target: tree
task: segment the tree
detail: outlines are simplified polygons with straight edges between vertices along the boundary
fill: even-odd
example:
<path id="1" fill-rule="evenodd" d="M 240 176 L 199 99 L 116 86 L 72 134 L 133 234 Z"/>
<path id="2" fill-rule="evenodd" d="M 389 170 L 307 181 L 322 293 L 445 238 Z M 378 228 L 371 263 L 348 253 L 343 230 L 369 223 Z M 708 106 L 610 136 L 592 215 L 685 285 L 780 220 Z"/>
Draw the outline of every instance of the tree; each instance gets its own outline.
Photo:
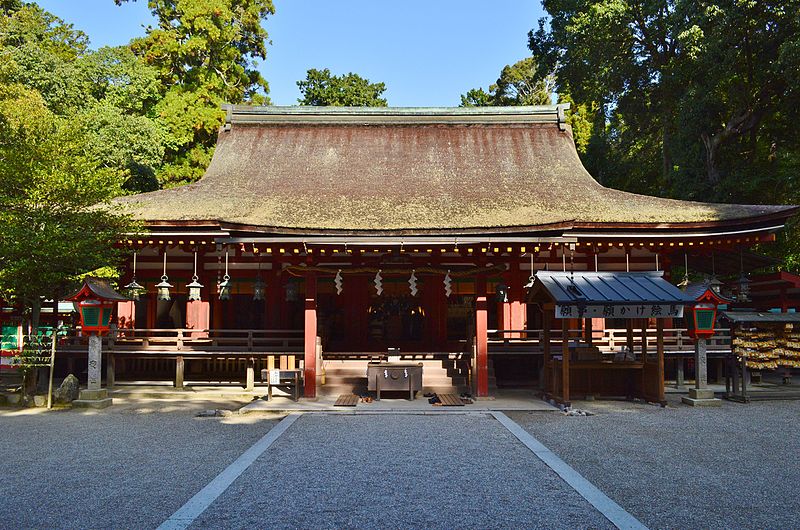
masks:
<path id="1" fill-rule="evenodd" d="M 603 128 L 606 120 L 623 119 L 633 132 L 647 130 L 658 136 L 661 163 L 659 189 L 669 189 L 672 184 L 673 169 L 672 148 L 675 129 L 675 113 L 684 87 L 681 66 L 694 53 L 697 34 L 691 16 L 695 3 L 688 0 L 545 0 L 543 5 L 551 16 L 548 29 L 544 21 L 540 21 L 539 30 L 529 35 L 530 50 L 556 68 L 559 81 L 578 101 L 593 104 L 604 116 L 596 125 Z M 633 150 L 641 137 L 627 138 Z"/>
<path id="2" fill-rule="evenodd" d="M 552 103 L 552 97 L 555 87 L 555 76 L 545 73 L 543 74 L 535 57 L 528 57 L 513 64 L 505 66 L 496 82 L 490 86 L 488 93 L 481 88 L 468 91 L 466 95 L 461 95 L 461 106 L 508 106 L 531 105 L 547 105 Z"/>
<path id="3" fill-rule="evenodd" d="M 796 170 L 800 165 L 800 130 L 795 126 L 800 118 L 800 19 L 800 0 L 716 0 L 708 3 L 685 0 L 544 0 L 544 6 L 550 16 L 529 34 L 529 48 L 547 69 L 555 67 L 558 89 L 593 114 L 591 138 L 582 157 L 587 168 L 607 185 L 631 191 L 660 194 L 677 198 L 750 203 L 792 203 L 800 199 Z M 798 228 L 793 227 L 783 236 L 784 242 L 772 248 L 795 268 L 800 266 L 800 251 L 795 243 Z"/>
<path id="4" fill-rule="evenodd" d="M 296 82 L 303 97 L 297 100 L 302 105 L 327 106 L 387 107 L 387 100 L 379 97 L 386 91 L 385 83 L 372 83 L 368 80 L 352 72 L 345 75 L 334 76 L 328 68 L 322 70 L 308 69 L 306 79 Z"/>
<path id="5" fill-rule="evenodd" d="M 541 105 L 552 105 L 556 82 L 555 75 L 551 73 L 543 74 L 536 57 L 528 57 L 512 65 L 505 66 L 496 82 L 490 86 L 488 92 L 482 88 L 472 89 L 462 96 L 460 106 L 465 107 L 500 106 Z M 557 98 L 560 103 L 571 103 L 572 111 L 568 116 L 578 151 L 583 154 L 588 147 L 591 136 L 591 125 L 587 114 L 590 108 L 586 104 L 576 105 L 569 93 L 561 93 Z"/>
<path id="6" fill-rule="evenodd" d="M 154 173 L 162 166 L 166 137 L 163 127 L 157 123 L 154 108 L 161 99 L 162 86 L 156 69 L 143 63 L 128 47 L 103 48 L 95 52 L 89 49 L 86 36 L 58 18 L 34 5 L 25 5 L 9 12 L 0 22 L 0 42 L 3 46 L 3 56 L 18 66 L 7 74 L 13 77 L 12 81 L 35 91 L 41 95 L 50 111 L 56 115 L 73 121 L 85 135 L 84 144 L 94 157 L 103 161 L 104 167 L 118 172 L 126 182 L 125 191 L 149 191 L 158 187 Z"/>
<path id="7" fill-rule="evenodd" d="M 114 246 L 123 233 L 133 227 L 127 217 L 110 207 L 108 201 L 120 192 L 119 173 L 102 167 L 98 160 L 86 156 L 82 135 L 70 120 L 60 118 L 48 109 L 44 98 L 35 90 L 9 80 L 16 78 L 17 64 L 7 59 L 0 70 L 0 224 L 4 227 L 0 234 L 0 298 L 15 300 L 29 311 L 33 333 L 37 330 L 42 298 L 57 297 L 78 276 L 113 262 L 117 255 Z M 0 58 L 6 51 L 0 47 Z"/>
<path id="8" fill-rule="evenodd" d="M 696 146 L 702 142 L 706 189 L 694 191 L 703 194 L 722 181 L 720 150 L 730 140 L 754 132 L 784 97 L 792 83 L 787 76 L 794 70 L 790 50 L 800 31 L 797 14 L 798 0 L 757 2 L 748 0 L 727 0 L 700 3 L 687 0 L 548 0 L 543 3 L 552 18 L 540 21 L 539 28 L 528 36 L 531 50 L 557 69 L 560 88 L 566 88 L 578 101 L 594 104 L 603 115 L 597 122 L 598 130 L 609 125 L 619 149 L 645 161 L 660 153 L 660 181 L 651 173 L 639 175 L 651 183 L 654 191 L 681 193 L 686 179 L 674 181 L 688 170 L 694 172 Z M 690 128 L 682 119 L 691 115 Z"/>
<path id="9" fill-rule="evenodd" d="M 697 13 L 697 59 L 691 73 L 690 103 L 693 111 L 699 112 L 706 125 L 700 133 L 705 152 L 704 163 L 708 185 L 715 186 L 722 182 L 725 162 L 720 159 L 725 145 L 740 139 L 746 144 L 735 147 L 741 151 L 744 147 L 752 163 L 755 159 L 760 128 L 778 114 L 800 117 L 794 110 L 798 101 L 797 71 L 800 64 L 796 53 L 800 44 L 800 19 L 797 15 L 800 5 L 799 1 L 744 1 L 726 0 L 717 2 Z"/>
<path id="10" fill-rule="evenodd" d="M 275 12 L 272 0 L 149 0 L 148 5 L 158 23 L 146 29 L 146 36 L 132 40 L 130 47 L 146 64 L 156 68 L 163 89 L 160 101 L 155 105 L 154 112 L 157 120 L 166 133 L 165 163 L 158 171 L 158 179 L 165 186 L 173 186 L 196 180 L 203 174 L 212 154 L 218 128 L 223 124 L 224 114 L 220 108 L 221 103 L 267 102 L 268 84 L 256 68 L 256 60 L 266 58 L 267 33 L 262 24 L 263 19 Z M 118 5 L 133 0 L 114 0 Z"/>
<path id="11" fill-rule="evenodd" d="M 4 56 L 19 66 L 14 71 L 15 81 L 33 89 L 40 93 L 51 110 L 62 115 L 85 104 L 79 80 L 77 62 L 88 50 L 88 37 L 59 18 L 43 10 L 35 4 L 26 4 L 6 10 L 6 15 L 0 19 L 0 43 L 4 48 Z"/>

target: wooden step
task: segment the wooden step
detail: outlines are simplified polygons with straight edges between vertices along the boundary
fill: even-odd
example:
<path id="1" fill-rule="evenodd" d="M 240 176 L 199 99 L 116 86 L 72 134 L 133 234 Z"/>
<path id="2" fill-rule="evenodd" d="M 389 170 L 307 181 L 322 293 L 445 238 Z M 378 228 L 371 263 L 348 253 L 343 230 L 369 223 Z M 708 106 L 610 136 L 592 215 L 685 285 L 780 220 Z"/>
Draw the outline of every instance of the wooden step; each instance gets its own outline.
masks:
<path id="1" fill-rule="evenodd" d="M 448 394 L 437 394 L 437 396 L 441 402 L 441 406 L 464 406 L 464 403 L 462 402 L 460 397 L 454 394 Z"/>
<path id="2" fill-rule="evenodd" d="M 333 406 L 340 406 L 355 407 L 360 399 L 358 395 L 352 394 L 340 394 Z"/>

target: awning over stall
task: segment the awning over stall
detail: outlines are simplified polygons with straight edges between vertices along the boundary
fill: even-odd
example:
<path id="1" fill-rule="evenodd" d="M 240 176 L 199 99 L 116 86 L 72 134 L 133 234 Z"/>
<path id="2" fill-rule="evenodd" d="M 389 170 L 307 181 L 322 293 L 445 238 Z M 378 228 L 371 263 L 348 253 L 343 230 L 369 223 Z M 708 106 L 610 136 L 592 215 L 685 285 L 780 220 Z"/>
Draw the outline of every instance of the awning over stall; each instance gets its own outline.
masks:
<path id="1" fill-rule="evenodd" d="M 539 271 L 536 275 L 536 280 L 529 293 L 529 301 L 536 302 L 550 301 L 554 306 L 556 318 L 660 318 L 683 317 L 683 306 L 695 304 L 694 299 L 663 278 L 663 272 L 658 271 L 644 272 L 561 272 Z"/>

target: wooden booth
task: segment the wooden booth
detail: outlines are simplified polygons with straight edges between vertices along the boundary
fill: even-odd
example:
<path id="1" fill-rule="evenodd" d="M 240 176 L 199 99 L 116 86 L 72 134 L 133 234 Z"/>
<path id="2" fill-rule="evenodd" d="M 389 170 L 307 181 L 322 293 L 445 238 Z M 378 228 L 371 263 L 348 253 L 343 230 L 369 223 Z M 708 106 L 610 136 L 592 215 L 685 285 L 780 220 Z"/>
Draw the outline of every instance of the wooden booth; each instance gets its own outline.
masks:
<path id="1" fill-rule="evenodd" d="M 664 319 L 683 317 L 684 306 L 693 304 L 694 300 L 664 279 L 662 272 L 552 272 L 538 271 L 527 301 L 537 304 L 543 312 L 544 386 L 546 396 L 568 405 L 572 396 L 591 397 L 595 396 L 637 398 L 664 404 Z M 617 319 L 625 321 L 627 332 L 624 343 L 601 347 L 593 341 L 592 322 L 593 318 Z M 552 334 L 554 319 L 560 323 L 560 340 L 553 349 Z M 648 329 L 652 321 L 656 325 L 655 345 L 648 344 Z M 581 329 L 577 333 L 569 331 L 575 328 Z"/>

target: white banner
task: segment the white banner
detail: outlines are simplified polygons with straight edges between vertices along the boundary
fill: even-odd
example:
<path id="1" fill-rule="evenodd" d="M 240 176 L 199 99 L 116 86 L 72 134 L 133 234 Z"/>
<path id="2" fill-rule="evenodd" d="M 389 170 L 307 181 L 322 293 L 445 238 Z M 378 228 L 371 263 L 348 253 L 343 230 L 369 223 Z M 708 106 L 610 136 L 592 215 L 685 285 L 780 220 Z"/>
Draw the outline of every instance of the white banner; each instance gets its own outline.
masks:
<path id="1" fill-rule="evenodd" d="M 555 318 L 682 318 L 684 306 L 676 304 L 631 304 L 629 305 L 588 305 L 584 306 L 572 305 L 555 305 Z"/>

